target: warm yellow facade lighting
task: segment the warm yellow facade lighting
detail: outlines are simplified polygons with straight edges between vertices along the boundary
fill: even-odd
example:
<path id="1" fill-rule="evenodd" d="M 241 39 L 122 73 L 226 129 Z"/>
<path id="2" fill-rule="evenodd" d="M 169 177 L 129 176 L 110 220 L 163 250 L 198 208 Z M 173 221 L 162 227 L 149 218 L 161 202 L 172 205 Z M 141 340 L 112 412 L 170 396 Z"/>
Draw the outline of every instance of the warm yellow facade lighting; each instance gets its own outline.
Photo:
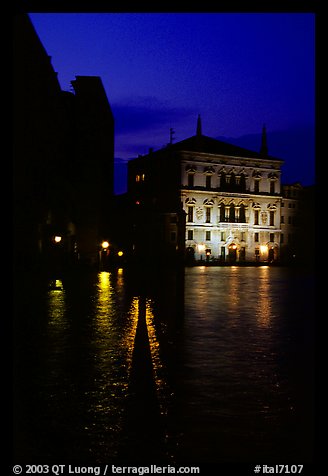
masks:
<path id="1" fill-rule="evenodd" d="M 261 253 L 266 253 L 268 250 L 268 246 L 266 245 L 260 245 L 260 249 Z"/>

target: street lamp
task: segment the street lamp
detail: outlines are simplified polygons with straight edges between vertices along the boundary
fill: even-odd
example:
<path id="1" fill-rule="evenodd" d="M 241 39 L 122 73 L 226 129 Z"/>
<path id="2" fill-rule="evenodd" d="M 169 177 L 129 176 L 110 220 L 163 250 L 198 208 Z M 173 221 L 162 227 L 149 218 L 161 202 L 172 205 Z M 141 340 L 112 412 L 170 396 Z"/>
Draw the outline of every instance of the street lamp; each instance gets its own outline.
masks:
<path id="1" fill-rule="evenodd" d="M 54 237 L 54 242 L 58 244 L 61 242 L 62 238 L 62 237 L 57 235 L 55 236 Z"/>
<path id="2" fill-rule="evenodd" d="M 109 247 L 110 245 L 108 241 L 106 240 L 104 240 L 101 244 L 101 248 L 99 251 L 99 262 L 100 266 L 106 265 L 107 260 L 109 253 Z"/>

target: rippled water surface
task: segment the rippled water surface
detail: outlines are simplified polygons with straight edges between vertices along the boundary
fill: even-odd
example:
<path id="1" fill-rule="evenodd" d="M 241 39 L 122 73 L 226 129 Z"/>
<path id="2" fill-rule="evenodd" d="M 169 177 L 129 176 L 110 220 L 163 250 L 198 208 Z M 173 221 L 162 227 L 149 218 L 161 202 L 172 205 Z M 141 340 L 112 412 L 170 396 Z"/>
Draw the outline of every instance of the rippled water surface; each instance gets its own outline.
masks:
<path id="1" fill-rule="evenodd" d="M 183 281 L 174 274 L 144 275 L 121 269 L 111 271 L 71 273 L 50 281 L 17 276 L 16 295 L 14 382 L 15 407 L 14 446 L 17 461 L 44 463 L 106 463 L 118 460 L 126 461 L 169 462 L 263 461 L 268 458 L 277 463 L 310 461 L 312 457 L 313 423 L 313 346 L 314 313 L 313 274 L 307 271 L 274 267 L 195 267 L 186 269 Z"/>

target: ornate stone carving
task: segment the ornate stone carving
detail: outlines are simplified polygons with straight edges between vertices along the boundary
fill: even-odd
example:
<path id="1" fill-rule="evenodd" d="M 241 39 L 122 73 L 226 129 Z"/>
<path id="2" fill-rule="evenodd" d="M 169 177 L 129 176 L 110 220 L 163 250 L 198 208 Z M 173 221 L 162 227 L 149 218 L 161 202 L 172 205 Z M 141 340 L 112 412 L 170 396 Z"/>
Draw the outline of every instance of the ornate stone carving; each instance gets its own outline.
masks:
<path id="1" fill-rule="evenodd" d="M 202 208 L 200 207 L 196 207 L 196 216 L 198 220 L 201 220 L 203 217 L 204 212 Z"/>

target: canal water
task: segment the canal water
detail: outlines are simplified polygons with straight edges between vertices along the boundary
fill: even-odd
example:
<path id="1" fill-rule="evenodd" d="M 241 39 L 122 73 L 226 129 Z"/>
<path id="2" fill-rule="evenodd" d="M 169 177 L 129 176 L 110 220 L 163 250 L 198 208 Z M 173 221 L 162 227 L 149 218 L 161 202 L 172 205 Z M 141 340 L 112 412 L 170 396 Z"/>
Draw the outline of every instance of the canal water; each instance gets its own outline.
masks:
<path id="1" fill-rule="evenodd" d="M 14 463 L 53 464 L 141 463 L 152 464 L 185 464 L 235 462 L 298 464 L 313 461 L 314 436 L 314 279 L 312 271 L 279 267 L 232 267 L 187 267 L 183 273 L 161 272 L 155 274 L 121 269 L 106 271 L 75 271 L 47 279 L 17 275 L 15 289 L 14 358 Z"/>

